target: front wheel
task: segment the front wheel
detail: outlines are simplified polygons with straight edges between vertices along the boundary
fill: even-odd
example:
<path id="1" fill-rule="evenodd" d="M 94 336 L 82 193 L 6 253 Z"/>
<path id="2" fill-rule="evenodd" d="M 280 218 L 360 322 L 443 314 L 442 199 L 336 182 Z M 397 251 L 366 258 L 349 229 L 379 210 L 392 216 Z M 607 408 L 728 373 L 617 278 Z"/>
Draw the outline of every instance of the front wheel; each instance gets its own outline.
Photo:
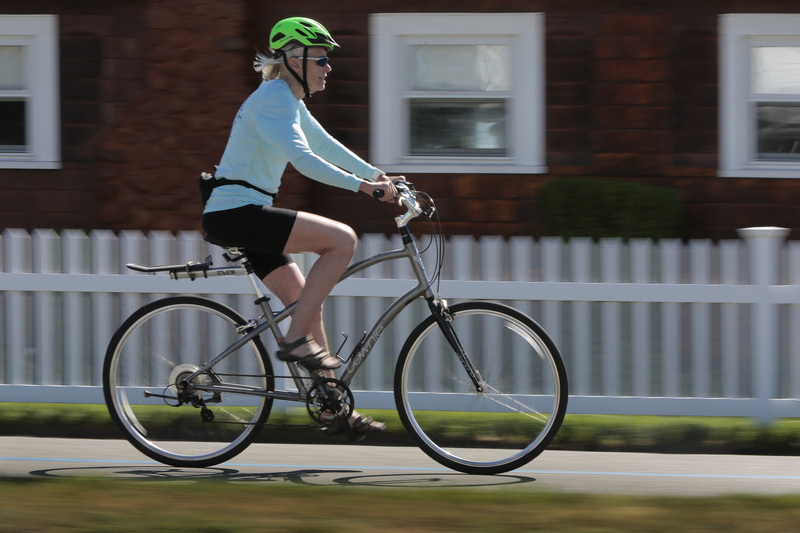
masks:
<path id="1" fill-rule="evenodd" d="M 540 454 L 554 438 L 563 420 L 568 400 L 567 373 L 560 353 L 545 331 L 527 315 L 507 306 L 489 302 L 466 302 L 450 306 L 450 319 L 444 327 L 451 328 L 476 372 L 480 386 L 479 390 L 434 317 L 430 316 L 415 328 L 404 345 L 398 360 L 395 375 L 395 399 L 401 421 L 423 451 L 436 461 L 455 470 L 472 474 L 496 474 L 519 468 Z"/>
<path id="2" fill-rule="evenodd" d="M 250 444 L 269 415 L 273 399 L 256 395 L 242 394 L 236 391 L 274 391 L 274 379 L 270 360 L 260 338 L 255 337 L 207 371 L 196 373 L 204 364 L 233 344 L 246 332 L 246 321 L 230 308 L 208 299 L 190 296 L 179 296 L 158 300 L 142 307 L 127 319 L 113 336 L 106 353 L 103 371 L 103 381 L 105 400 L 111 416 L 129 441 L 144 454 L 160 462 L 174 466 L 191 467 L 211 466 L 228 460 L 242 451 Z"/>

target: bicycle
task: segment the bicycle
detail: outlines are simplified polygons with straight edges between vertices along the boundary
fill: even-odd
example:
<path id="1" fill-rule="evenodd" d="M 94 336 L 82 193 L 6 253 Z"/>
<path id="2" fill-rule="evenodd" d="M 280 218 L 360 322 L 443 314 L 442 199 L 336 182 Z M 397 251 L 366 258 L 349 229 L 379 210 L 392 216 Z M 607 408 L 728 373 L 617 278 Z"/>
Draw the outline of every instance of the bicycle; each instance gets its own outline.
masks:
<path id="1" fill-rule="evenodd" d="M 271 334 L 277 342 L 283 339 L 280 323 L 291 315 L 295 304 L 275 312 L 243 252 L 228 246 L 225 258 L 235 266 L 213 267 L 210 256 L 205 262 L 160 266 L 127 265 L 134 270 L 147 273 L 167 273 L 175 279 L 230 275 L 247 275 L 254 292 L 257 318 L 245 318 L 229 307 L 202 296 L 174 296 L 156 300 L 135 311 L 115 332 L 106 352 L 103 373 L 104 396 L 111 416 L 133 446 L 152 459 L 176 467 L 206 467 L 227 461 L 249 446 L 268 419 L 275 399 L 303 404 L 318 427 L 346 424 L 354 408 L 354 395 L 348 386 L 391 321 L 414 300 L 425 299 L 430 313 L 410 334 L 400 352 L 394 372 L 394 397 L 400 420 L 422 450 L 435 461 L 457 471 L 475 474 L 496 474 L 516 469 L 534 459 L 552 442 L 563 420 L 568 400 L 568 375 L 559 350 L 543 328 L 522 312 L 503 304 L 484 301 L 464 301 L 451 305 L 438 294 L 444 239 L 433 199 L 406 182 L 399 182 L 397 202 L 406 211 L 395 219 L 404 248 L 380 253 L 350 265 L 341 280 L 377 264 L 398 259 L 409 259 L 418 285 L 395 300 L 353 348 L 336 379 L 287 363 L 290 381 L 297 390 L 276 390 L 272 362 L 260 335 Z M 434 275 L 427 274 L 421 254 L 407 223 L 420 215 L 427 219 L 437 254 Z M 190 334 L 189 325 L 199 325 L 199 334 Z"/>

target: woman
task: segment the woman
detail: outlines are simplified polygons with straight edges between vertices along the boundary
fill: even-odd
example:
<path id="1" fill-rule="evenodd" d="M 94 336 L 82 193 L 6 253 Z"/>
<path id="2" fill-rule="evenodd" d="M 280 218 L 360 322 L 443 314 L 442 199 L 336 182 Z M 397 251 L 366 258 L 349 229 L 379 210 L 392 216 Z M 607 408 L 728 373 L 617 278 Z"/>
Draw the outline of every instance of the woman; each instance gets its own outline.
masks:
<path id="1" fill-rule="evenodd" d="M 327 54 L 339 46 L 321 24 L 310 19 L 295 17 L 279 21 L 270 33 L 270 53 L 256 57 L 255 69 L 262 73 L 263 81 L 242 105 L 234 120 L 229 140 L 215 175 L 217 180 L 204 208 L 203 227 L 209 235 L 228 244 L 243 248 L 268 289 L 286 305 L 298 301 L 289 328 L 277 354 L 279 359 L 298 363 L 311 371 L 327 371 L 340 366 L 341 362 L 330 354 L 322 320 L 322 304 L 352 259 L 358 241 L 354 231 L 342 223 L 309 213 L 272 207 L 286 164 L 290 162 L 302 174 L 320 182 L 369 195 L 382 190 L 382 201 L 392 202 L 397 192 L 390 177 L 361 159 L 330 136 L 311 115 L 302 100 L 325 88 L 330 66 Z M 305 278 L 287 254 L 313 251 L 320 256 Z M 362 434 L 383 429 L 383 425 L 354 413 L 349 424 L 352 431 Z M 348 428 L 341 427 L 326 433 L 339 433 Z"/>

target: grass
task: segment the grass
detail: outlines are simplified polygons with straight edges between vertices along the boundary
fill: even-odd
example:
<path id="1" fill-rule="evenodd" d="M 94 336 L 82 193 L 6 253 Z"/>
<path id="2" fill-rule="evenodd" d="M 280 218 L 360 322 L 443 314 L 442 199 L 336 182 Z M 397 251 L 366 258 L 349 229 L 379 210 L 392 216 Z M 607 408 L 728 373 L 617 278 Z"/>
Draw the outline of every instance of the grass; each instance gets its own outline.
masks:
<path id="1" fill-rule="evenodd" d="M 800 419 L 781 419 L 768 426 L 762 426 L 753 420 L 742 418 L 582 415 L 568 415 L 550 448 L 558 449 L 603 451 L 629 451 L 675 453 L 715 453 L 800 455 Z M 0 403 L 0 435 L 23 435 L 51 437 L 122 438 L 103 405 L 40 404 Z M 258 439 L 266 442 L 340 443 L 335 439 L 325 438 L 315 429 L 267 426 Z M 413 445 L 395 411 L 365 411 L 388 425 L 385 434 L 371 436 L 370 443 L 385 445 Z M 306 425 L 311 422 L 303 409 L 288 411 L 274 411 L 268 423 Z"/>
<path id="2" fill-rule="evenodd" d="M 229 479 L 197 480 L 177 477 L 163 480 L 97 479 L 0 479 L 0 523 L 4 532 L 98 532 L 221 533 L 260 530 L 293 533 L 317 531 L 357 533 L 366 532 L 501 532 L 538 531 L 575 533 L 760 531 L 765 533 L 795 531 L 800 520 L 800 496 L 642 497 L 545 492 L 520 486 L 471 489 L 450 487 L 412 488 L 377 482 L 371 485 L 310 486 L 263 478 L 258 482 Z M 797 453 L 800 449 L 800 420 L 787 418 L 765 428 L 748 419 L 683 417 L 637 417 L 568 415 L 552 448 L 565 449 L 745 453 Z M 0 404 L 0 434 L 120 438 L 103 405 L 15 404 Z M 384 444 L 408 443 L 396 412 L 370 412 L 389 424 Z M 263 440 L 277 440 L 277 436 L 307 442 L 317 437 L 317 431 L 267 428 Z M 276 413 L 275 422 L 307 423 L 303 413 Z"/>
<path id="3" fill-rule="evenodd" d="M 446 488 L 426 489 L 395 488 L 379 485 L 372 487 L 311 487 L 286 484 L 240 484 L 228 482 L 140 481 L 72 479 L 68 480 L 0 480 L 0 523 L 7 532 L 91 532 L 228 533 L 257 530 L 294 533 L 317 531 L 356 533 L 375 532 L 487 532 L 554 531 L 570 533 L 758 531 L 762 533 L 795 531 L 800 520 L 800 496 L 767 497 L 739 496 L 696 498 L 607 496 L 551 493 L 532 490 L 485 490 Z"/>
<path id="4" fill-rule="evenodd" d="M 800 419 L 780 419 L 765 427 L 748 418 L 705 417 L 623 416 L 568 415 L 552 446 L 581 450 L 615 450 L 678 453 L 708 453 L 800 455 Z"/>

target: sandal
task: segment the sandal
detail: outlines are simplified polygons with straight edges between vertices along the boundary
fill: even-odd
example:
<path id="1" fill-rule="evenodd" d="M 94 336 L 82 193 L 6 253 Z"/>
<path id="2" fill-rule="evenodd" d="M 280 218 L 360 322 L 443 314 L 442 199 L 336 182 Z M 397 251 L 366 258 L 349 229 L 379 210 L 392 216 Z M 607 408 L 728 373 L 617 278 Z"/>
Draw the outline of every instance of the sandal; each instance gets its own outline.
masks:
<path id="1" fill-rule="evenodd" d="M 307 335 L 290 343 L 283 342 L 279 343 L 279 349 L 276 354 L 277 358 L 282 361 L 296 363 L 311 371 L 315 371 L 323 369 L 335 369 L 342 365 L 342 361 L 337 358 L 332 356 L 322 347 L 317 350 L 303 356 L 298 356 L 290 352 L 304 345 L 314 342 L 310 335 Z"/>
<path id="2" fill-rule="evenodd" d="M 324 427 L 321 431 L 326 436 L 335 436 L 346 433 L 350 441 L 359 441 L 364 439 L 367 434 L 381 432 L 385 431 L 385 423 L 377 422 L 371 417 L 367 417 L 358 415 L 347 421 L 342 421 L 335 425 Z"/>

